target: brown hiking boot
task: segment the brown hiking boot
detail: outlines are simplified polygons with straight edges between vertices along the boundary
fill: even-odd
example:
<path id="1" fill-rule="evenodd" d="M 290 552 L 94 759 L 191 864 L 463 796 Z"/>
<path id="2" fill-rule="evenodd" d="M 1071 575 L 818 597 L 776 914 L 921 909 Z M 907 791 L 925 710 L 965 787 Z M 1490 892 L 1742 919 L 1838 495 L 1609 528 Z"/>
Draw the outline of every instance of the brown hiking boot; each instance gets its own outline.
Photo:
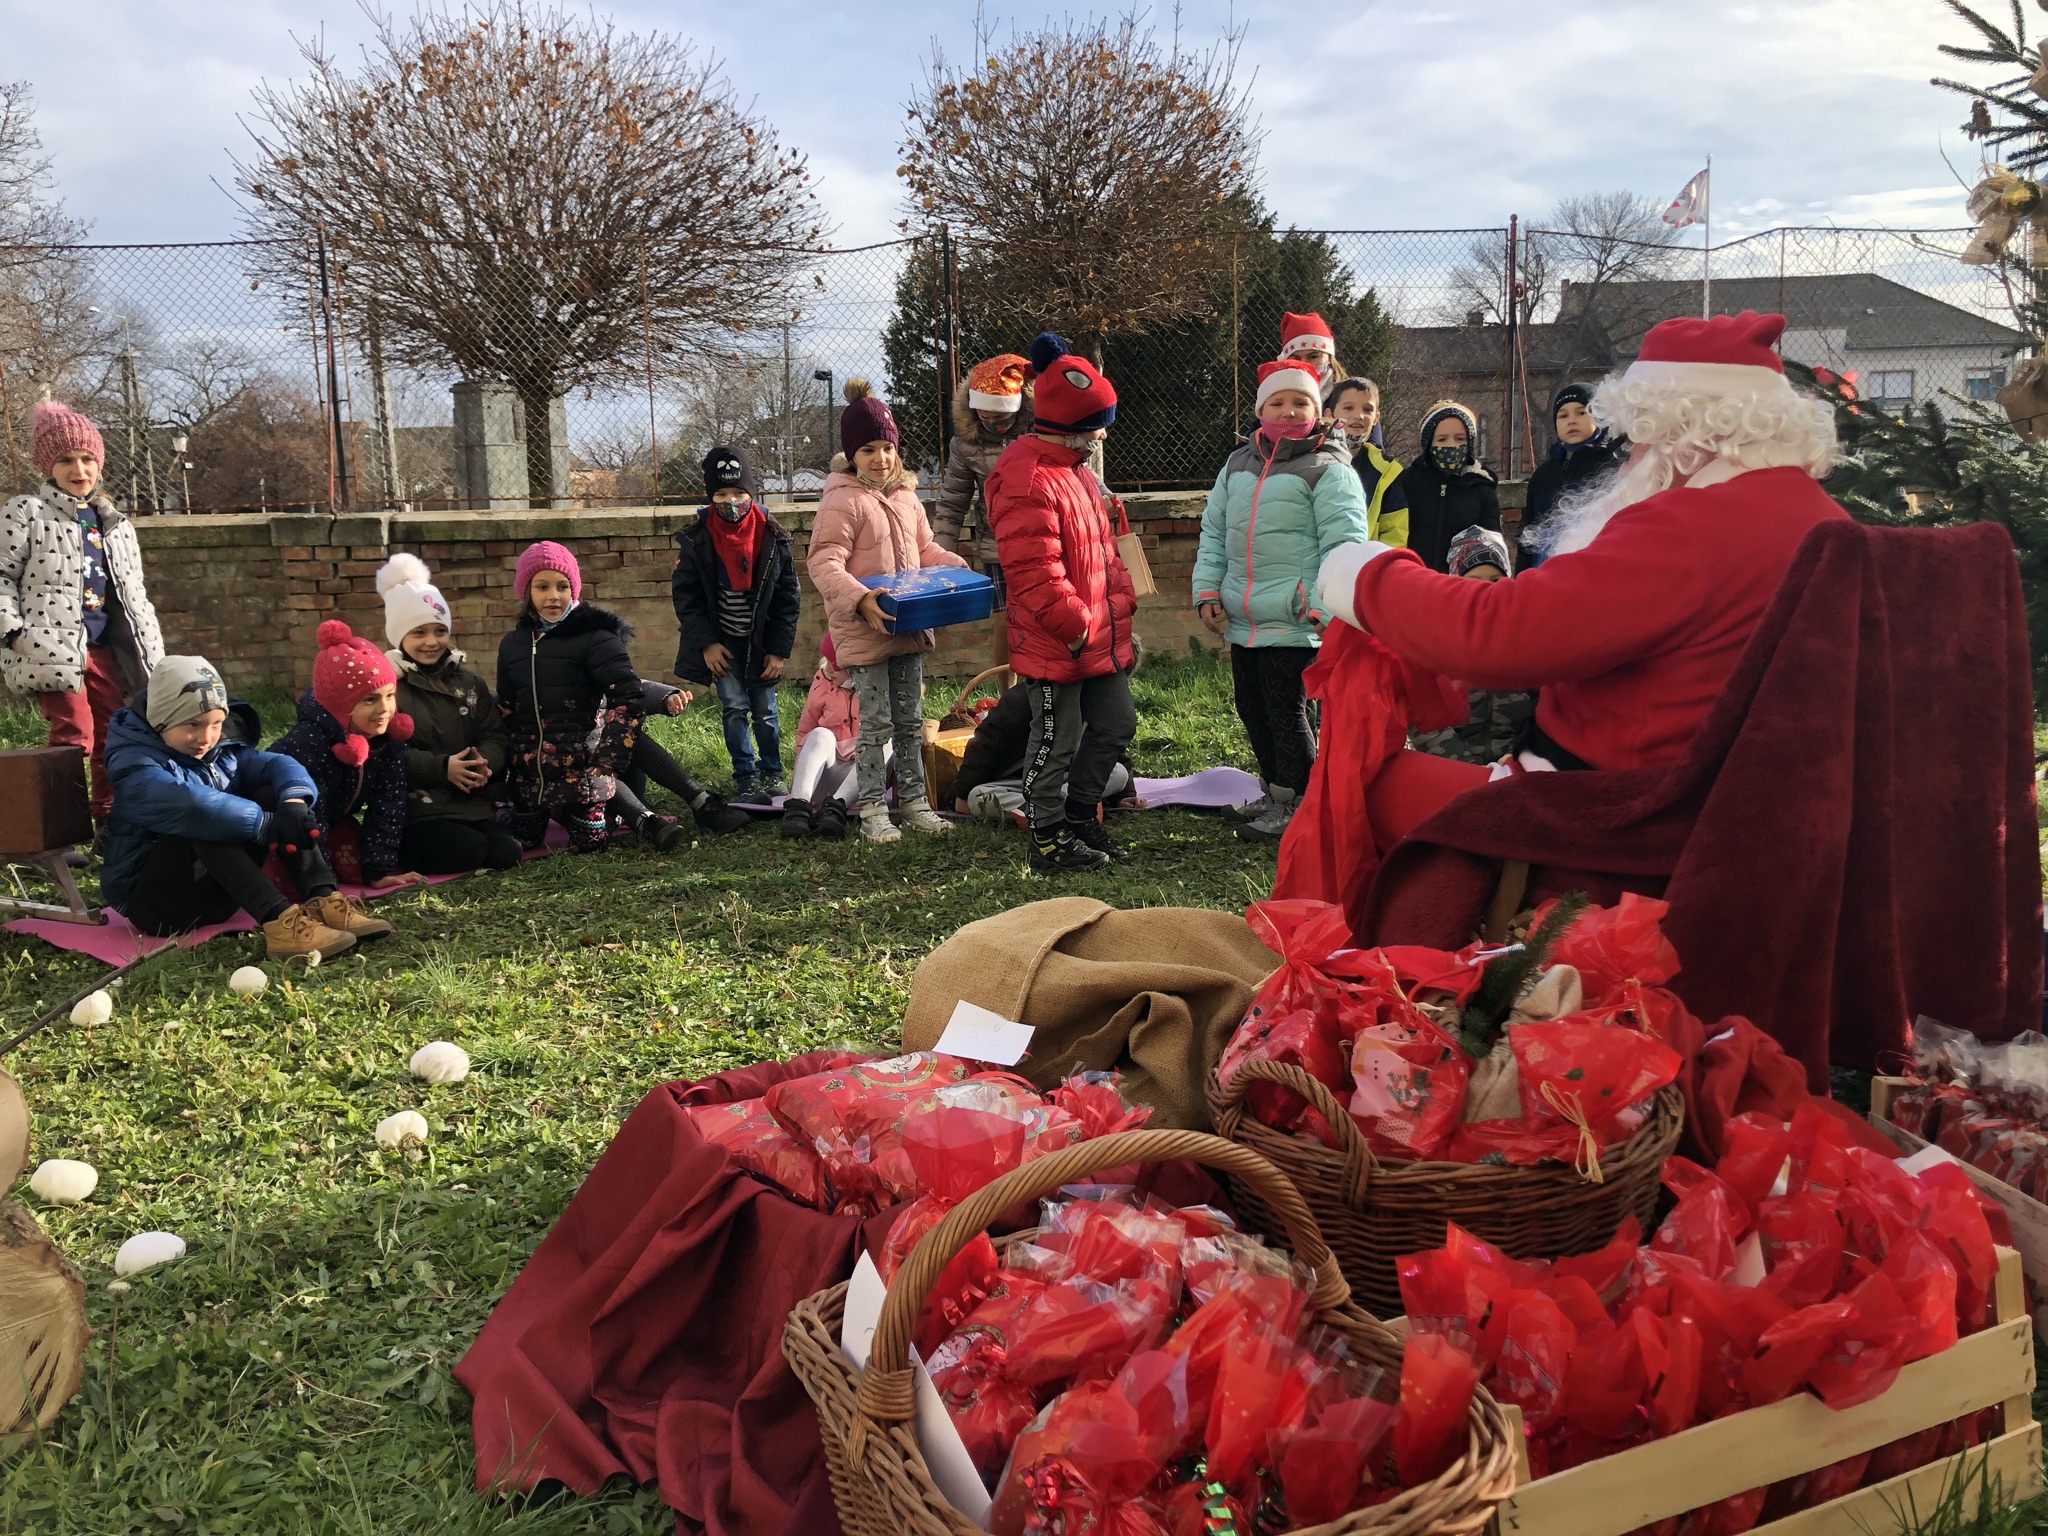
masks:
<path id="1" fill-rule="evenodd" d="M 394 930 L 390 922 L 370 916 L 361 905 L 337 892 L 304 903 L 316 920 L 330 928 L 343 931 L 360 943 L 390 935 Z"/>
<path id="2" fill-rule="evenodd" d="M 313 912 L 311 904 L 292 905 L 280 916 L 261 925 L 269 959 L 284 959 L 301 957 L 317 950 L 324 960 L 353 947 L 356 941 L 353 934 L 325 925 Z"/>

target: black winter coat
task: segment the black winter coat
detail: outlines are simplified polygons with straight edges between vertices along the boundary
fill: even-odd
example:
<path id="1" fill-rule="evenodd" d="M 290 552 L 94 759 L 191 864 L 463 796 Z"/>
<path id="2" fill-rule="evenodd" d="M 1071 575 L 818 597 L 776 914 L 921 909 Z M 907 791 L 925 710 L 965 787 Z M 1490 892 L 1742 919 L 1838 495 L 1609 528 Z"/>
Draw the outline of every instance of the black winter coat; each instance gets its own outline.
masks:
<path id="1" fill-rule="evenodd" d="M 1498 532 L 1501 526 L 1495 481 L 1491 472 L 1477 465 L 1454 476 L 1446 476 L 1425 453 L 1405 469 L 1396 484 L 1405 496 L 1409 514 L 1408 544 L 1433 571 L 1447 572 L 1449 547 L 1455 535 L 1471 525 Z"/>
<path id="2" fill-rule="evenodd" d="M 348 728 L 315 700 L 309 689 L 297 699 L 297 722 L 268 749 L 295 759 L 314 781 L 318 791 L 314 809 L 322 834 L 331 836 L 332 825 L 343 818 L 360 815 L 360 861 L 365 878 L 373 881 L 400 868 L 399 844 L 404 830 L 407 795 L 406 744 L 390 731 L 369 741 L 369 756 L 360 767 L 341 761 L 331 750 L 348 736 Z M 407 723 L 403 733 L 409 737 L 410 718 L 400 715 Z"/>
<path id="3" fill-rule="evenodd" d="M 955 800 L 963 800 L 984 783 L 1021 779 L 1025 766 L 1033 708 L 1028 686 L 1016 683 L 1006 690 L 980 721 L 964 750 L 951 793 Z M 1127 770 L 1131 767 L 1128 751 L 1119 760 Z"/>
<path id="4" fill-rule="evenodd" d="M 1520 537 L 1524 540 L 1549 517 L 1563 495 L 1604 473 L 1627 457 L 1630 445 L 1626 439 L 1611 440 L 1605 430 L 1572 449 L 1557 441 L 1545 462 L 1530 475 Z"/>
<path id="5" fill-rule="evenodd" d="M 701 654 L 709 645 L 726 643 L 718 624 L 719 595 L 727 580 L 705 519 L 716 514 L 701 509 L 696 520 L 675 533 L 679 552 L 672 576 L 672 603 L 678 619 L 679 645 L 674 673 L 705 685 L 715 681 Z M 772 654 L 786 659 L 793 653 L 802 597 L 789 533 L 765 514 L 754 561 L 756 598 L 745 664 L 747 683 L 760 681 L 762 657 Z"/>
<path id="6" fill-rule="evenodd" d="M 598 803 L 609 797 L 609 788 L 594 781 L 626 770 L 644 713 L 641 684 L 626 648 L 632 630 L 617 614 L 581 603 L 551 630 L 543 630 L 529 610 L 499 645 L 496 683 L 498 704 L 505 713 L 510 749 L 507 776 L 516 802 L 527 807 Z"/>

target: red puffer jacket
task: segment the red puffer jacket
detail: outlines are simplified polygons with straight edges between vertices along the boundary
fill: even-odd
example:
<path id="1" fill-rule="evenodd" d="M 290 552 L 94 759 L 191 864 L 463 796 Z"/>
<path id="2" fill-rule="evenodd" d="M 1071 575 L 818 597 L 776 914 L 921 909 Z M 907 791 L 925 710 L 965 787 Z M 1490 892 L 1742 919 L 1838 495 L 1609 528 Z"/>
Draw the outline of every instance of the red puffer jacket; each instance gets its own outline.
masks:
<path id="1" fill-rule="evenodd" d="M 1004 451 L 985 480 L 984 495 L 1006 585 L 1010 665 L 1024 678 L 1061 683 L 1081 681 L 1131 667 L 1136 659 L 1133 644 L 1134 588 L 1116 547 L 1116 532 L 1092 475 L 1082 467 L 1086 454 L 1035 435 L 1026 435 Z"/>

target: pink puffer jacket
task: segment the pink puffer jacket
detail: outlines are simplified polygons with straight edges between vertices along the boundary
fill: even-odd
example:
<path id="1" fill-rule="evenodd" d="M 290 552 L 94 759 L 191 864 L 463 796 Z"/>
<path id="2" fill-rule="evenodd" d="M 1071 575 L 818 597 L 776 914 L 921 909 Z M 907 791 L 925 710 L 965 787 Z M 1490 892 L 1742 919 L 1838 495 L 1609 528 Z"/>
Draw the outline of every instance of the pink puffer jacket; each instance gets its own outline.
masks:
<path id="1" fill-rule="evenodd" d="M 851 761 L 856 748 L 859 726 L 857 693 L 844 673 L 821 661 L 814 672 L 798 723 L 797 736 L 800 743 L 815 729 L 822 727 L 831 730 L 835 738 L 837 761 Z"/>
<path id="2" fill-rule="evenodd" d="M 931 631 L 891 634 L 871 629 L 855 612 L 868 589 L 859 578 L 931 566 L 965 566 L 967 561 L 936 544 L 924 507 L 916 495 L 916 474 L 904 469 L 882 490 L 872 489 L 851 473 L 835 471 L 827 478 L 813 526 L 806 569 L 826 606 L 829 631 L 842 667 L 868 666 L 894 655 L 932 649 Z"/>

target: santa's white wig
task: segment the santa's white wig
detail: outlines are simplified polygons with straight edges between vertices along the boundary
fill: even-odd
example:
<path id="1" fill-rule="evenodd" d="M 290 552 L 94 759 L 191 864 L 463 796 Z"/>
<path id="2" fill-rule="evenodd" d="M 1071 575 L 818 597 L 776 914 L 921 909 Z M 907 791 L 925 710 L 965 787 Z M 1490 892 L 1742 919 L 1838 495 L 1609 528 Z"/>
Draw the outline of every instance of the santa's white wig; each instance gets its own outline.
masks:
<path id="1" fill-rule="evenodd" d="M 1590 405 L 1594 420 L 1634 446 L 1628 460 L 1613 477 L 1599 480 L 1562 502 L 1532 538 L 1546 558 L 1586 547 L 1619 510 L 1677 485 L 1688 483 L 1717 463 L 1726 467 L 1708 476 L 1709 483 L 1750 470 L 1796 466 L 1818 480 L 1831 472 L 1839 450 L 1833 409 L 1827 402 L 1798 393 L 1783 376 L 1753 367 L 1720 369 L 1708 364 L 1673 370 L 1640 362 L 1602 381 Z"/>

